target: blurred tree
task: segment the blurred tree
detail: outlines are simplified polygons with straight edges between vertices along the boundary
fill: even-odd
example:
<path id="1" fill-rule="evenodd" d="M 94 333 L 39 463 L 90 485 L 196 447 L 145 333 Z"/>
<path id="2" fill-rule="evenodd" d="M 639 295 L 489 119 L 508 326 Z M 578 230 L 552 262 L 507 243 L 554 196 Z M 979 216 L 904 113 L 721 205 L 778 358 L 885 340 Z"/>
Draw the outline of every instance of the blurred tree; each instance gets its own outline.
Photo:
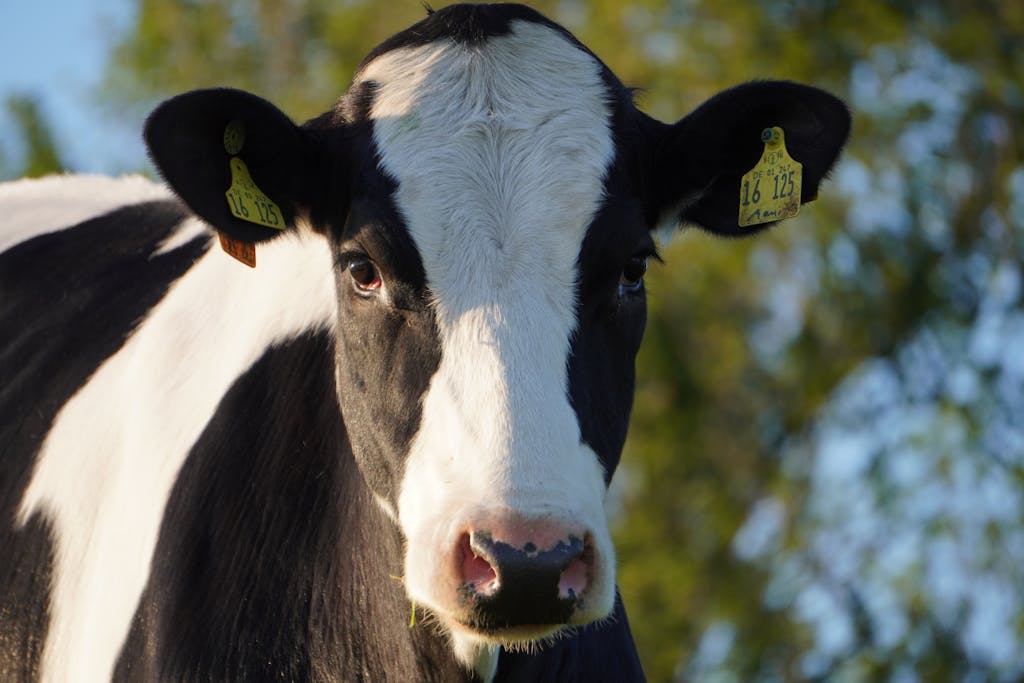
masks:
<path id="1" fill-rule="evenodd" d="M 640 378 L 630 441 L 614 494 L 622 587 L 648 674 L 654 681 L 941 680 L 1016 680 L 1024 676 L 1024 504 L 1020 494 L 1024 473 L 1024 314 L 1020 296 L 1024 199 L 1024 3 L 946 1 L 837 3 L 832 0 L 762 0 L 751 4 L 699 0 L 545 0 L 533 6 L 569 27 L 627 83 L 638 87 L 645 110 L 673 121 L 722 88 L 751 78 L 785 78 L 813 83 L 847 97 L 855 116 L 854 140 L 822 199 L 757 241 L 722 241 L 689 231 L 665 244 L 666 266 L 649 274 L 650 324 L 639 362 Z M 379 41 L 422 16 L 419 4 L 315 1 L 140 0 L 136 24 L 118 45 L 107 88 L 123 103 L 147 107 L 160 98 L 194 87 L 231 84 L 266 96 L 301 121 L 327 108 L 345 90 L 358 60 Z"/>
<path id="2" fill-rule="evenodd" d="M 11 150 L 4 150 L 4 155 L 0 159 L 0 177 L 8 178 L 27 177 L 37 177 L 64 170 L 64 165 L 59 156 L 52 132 L 44 117 L 37 100 L 27 94 L 8 97 L 4 104 L 12 124 L 17 132 L 15 137 L 21 140 L 21 149 L 12 152 L 21 158 L 21 163 L 16 165 L 9 161 L 7 155 L 12 154 Z"/>
<path id="3" fill-rule="evenodd" d="M 727 82 L 768 72 L 845 90 L 855 111 L 855 139 L 824 202 L 751 245 L 724 245 L 686 234 L 666 251 L 668 264 L 700 261 L 690 274 L 659 273 L 651 278 L 652 322 L 641 358 L 642 380 L 627 461 L 629 469 L 622 521 L 623 590 L 634 614 L 644 614 L 639 636 L 652 678 L 708 680 L 1018 680 L 1024 672 L 1020 548 L 1024 533 L 1020 488 L 1024 473 L 1019 424 L 1024 424 L 1020 283 L 1023 126 L 1022 9 L 999 4 L 917 3 L 906 5 L 777 2 L 739 7 L 687 3 L 691 18 L 710 25 L 721 51 L 706 43 L 688 84 L 709 73 Z M 680 4 L 662 4 L 628 43 L 656 40 Z M 882 376 L 890 392 L 850 415 L 850 397 L 879 393 Z M 702 45 L 709 34 L 694 25 L 674 35 Z M 831 189 L 847 206 L 827 200 Z"/>
<path id="4" fill-rule="evenodd" d="M 395 3 L 383 12 L 377 3 L 355 0 L 341 3 L 324 0 L 261 0 L 252 3 L 235 0 L 209 0 L 204 2 L 139 0 L 136 19 L 128 34 L 117 43 L 105 86 L 111 98 L 148 109 L 158 100 L 188 89 L 218 86 L 239 87 L 268 98 L 300 122 L 324 111 L 346 90 L 356 67 L 368 50 L 401 27 L 422 18 L 424 11 L 418 3 Z"/>

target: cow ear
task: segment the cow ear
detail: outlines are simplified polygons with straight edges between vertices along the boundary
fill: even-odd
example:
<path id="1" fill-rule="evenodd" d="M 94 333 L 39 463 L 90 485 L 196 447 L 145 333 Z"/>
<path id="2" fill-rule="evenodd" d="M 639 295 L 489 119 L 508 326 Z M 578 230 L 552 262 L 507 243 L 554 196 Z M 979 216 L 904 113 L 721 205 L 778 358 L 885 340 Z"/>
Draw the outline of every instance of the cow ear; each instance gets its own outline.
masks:
<path id="1" fill-rule="evenodd" d="M 272 104 L 254 95 L 234 89 L 194 90 L 168 100 L 156 108 L 146 122 L 144 136 L 152 158 L 164 179 L 192 210 L 214 227 L 237 240 L 253 243 L 271 239 L 293 225 L 297 214 L 308 208 L 309 175 L 316 166 L 313 157 L 316 148 L 308 134 Z"/>
<path id="2" fill-rule="evenodd" d="M 771 224 L 772 220 L 745 227 L 739 226 L 742 177 L 758 165 L 765 148 L 762 136 L 768 129 L 781 128 L 789 156 L 802 165 L 801 204 L 816 198 L 819 185 L 835 162 L 849 134 L 850 114 L 844 103 L 827 92 L 811 87 L 785 81 L 759 81 L 745 84 L 719 93 L 674 125 L 659 124 L 654 134 L 652 182 L 654 186 L 654 213 L 660 221 L 673 220 L 680 224 L 693 224 L 714 233 L 731 236 L 751 234 Z"/>

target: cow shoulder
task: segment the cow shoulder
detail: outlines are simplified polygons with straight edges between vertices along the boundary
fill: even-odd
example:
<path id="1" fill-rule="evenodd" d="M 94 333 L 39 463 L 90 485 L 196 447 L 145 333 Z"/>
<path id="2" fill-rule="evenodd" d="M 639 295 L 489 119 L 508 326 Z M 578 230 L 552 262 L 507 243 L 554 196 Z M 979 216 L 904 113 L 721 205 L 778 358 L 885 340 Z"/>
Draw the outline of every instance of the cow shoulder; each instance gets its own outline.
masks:
<path id="1" fill-rule="evenodd" d="M 170 283 L 182 275 L 206 247 L 204 239 L 189 239 L 184 209 L 162 188 L 141 178 L 114 179 L 65 176 L 0 185 L 0 247 L 7 247 L 0 255 L 0 329 L 4 330 L 4 347 L 0 357 L 0 445 L 0 519 L 0 544 L 5 556 L 0 584 L 0 614 L 5 618 L 0 637 L 0 680 L 33 680 L 38 676 L 48 619 L 48 595 L 53 574 L 51 528 L 40 516 L 17 525 L 18 508 L 35 466 L 36 454 L 62 406 L 86 383 L 97 367 L 123 344 L 140 318 L 162 297 Z"/>

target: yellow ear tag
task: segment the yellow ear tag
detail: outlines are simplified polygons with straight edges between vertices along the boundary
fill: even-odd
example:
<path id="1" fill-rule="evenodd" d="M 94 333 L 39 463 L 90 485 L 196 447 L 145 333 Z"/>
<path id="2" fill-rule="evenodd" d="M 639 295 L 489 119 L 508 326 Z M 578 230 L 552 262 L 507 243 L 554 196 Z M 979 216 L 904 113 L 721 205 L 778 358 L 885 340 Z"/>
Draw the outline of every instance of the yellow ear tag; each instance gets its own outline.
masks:
<path id="1" fill-rule="evenodd" d="M 236 156 L 230 158 L 231 184 L 225 193 L 232 215 L 245 221 L 281 230 L 286 228 L 281 210 L 254 182 L 244 161 Z M 226 126 L 223 138 L 224 149 L 231 155 L 236 155 L 241 151 L 245 141 L 244 125 L 239 120 L 233 120 Z"/>
<path id="2" fill-rule="evenodd" d="M 247 167 L 240 157 L 232 157 L 230 161 L 231 174 L 232 178 L 231 185 L 225 194 L 228 200 L 230 211 L 236 217 L 249 222 L 281 230 L 285 230 L 285 223 L 280 208 L 260 190 L 251 177 Z"/>
<path id="3" fill-rule="evenodd" d="M 791 158 L 786 148 L 783 130 L 779 127 L 763 129 L 761 138 L 764 143 L 764 151 L 758 163 L 741 178 L 740 189 L 738 226 L 745 227 L 776 221 L 795 216 L 799 213 L 802 177 L 802 164 Z"/>

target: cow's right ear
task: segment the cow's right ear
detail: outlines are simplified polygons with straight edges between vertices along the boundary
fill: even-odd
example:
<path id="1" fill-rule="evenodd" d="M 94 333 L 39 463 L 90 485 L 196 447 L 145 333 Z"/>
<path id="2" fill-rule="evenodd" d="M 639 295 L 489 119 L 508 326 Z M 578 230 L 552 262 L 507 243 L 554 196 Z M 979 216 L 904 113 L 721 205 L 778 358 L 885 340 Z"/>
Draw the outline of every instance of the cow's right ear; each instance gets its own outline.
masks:
<path id="1" fill-rule="evenodd" d="M 268 101 L 243 91 L 231 89 L 209 89 L 192 91 L 167 100 L 156 108 L 147 120 L 144 135 L 152 159 L 165 180 L 193 211 L 218 230 L 237 240 L 253 243 L 271 239 L 293 225 L 297 214 L 311 208 L 310 188 L 316 186 L 314 175 L 319 168 L 316 157 L 318 147 L 309 132 L 297 126 L 282 112 Z"/>
<path id="2" fill-rule="evenodd" d="M 749 197 L 741 194 L 741 179 L 756 166 L 766 149 L 764 135 L 775 128 L 783 133 L 788 156 L 802 165 L 802 184 L 798 199 L 800 204 L 812 201 L 817 195 L 818 187 L 837 159 L 850 131 L 850 113 L 842 101 L 821 89 L 785 81 L 755 81 L 732 88 L 716 95 L 674 125 L 653 122 L 651 185 L 653 189 L 652 215 L 661 221 L 694 225 L 720 235 L 739 236 L 752 234 L 778 220 L 773 218 L 740 225 L 741 206 L 748 206 Z M 766 178 L 765 187 L 772 189 Z"/>

